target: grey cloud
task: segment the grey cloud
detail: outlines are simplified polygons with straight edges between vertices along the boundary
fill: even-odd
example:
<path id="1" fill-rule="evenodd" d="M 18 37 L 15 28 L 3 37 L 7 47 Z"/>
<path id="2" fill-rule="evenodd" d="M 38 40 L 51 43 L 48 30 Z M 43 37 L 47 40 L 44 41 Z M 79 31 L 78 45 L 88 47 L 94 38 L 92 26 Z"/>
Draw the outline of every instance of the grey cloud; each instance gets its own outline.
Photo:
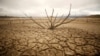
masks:
<path id="1" fill-rule="evenodd" d="M 92 4 L 99 4 L 100 2 L 100 0 L 47 0 L 46 2 L 48 5 L 49 6 L 53 8 L 57 8 L 55 7 L 60 8 L 67 8 L 71 2 L 73 8 L 78 8 Z"/>
<path id="2" fill-rule="evenodd" d="M 84 8 L 85 10 L 96 11 L 100 11 L 100 5 L 93 5 L 91 6 L 90 4 L 90 7 Z"/>
<path id="3" fill-rule="evenodd" d="M 85 12 L 86 15 L 92 13 L 93 14 L 98 13 L 96 14 L 100 14 L 100 5 L 98 4 L 90 4 L 92 5 L 84 6 L 84 7 L 79 9 L 79 10 L 83 15 Z"/>
<path id="4" fill-rule="evenodd" d="M 0 0 L 0 15 L 5 14 L 7 14 L 12 15 L 10 14 L 15 15 L 22 15 L 22 12 L 24 12 L 30 15 L 39 15 L 37 16 L 41 15 L 42 12 L 43 13 L 44 13 L 44 9 L 47 8 L 49 15 L 51 12 L 50 13 L 51 10 L 49 9 L 53 8 L 58 9 L 55 11 L 61 14 L 67 11 L 70 5 L 71 2 L 72 6 L 72 11 L 73 13 L 71 14 L 75 14 L 77 11 L 78 13 L 77 14 L 87 14 L 89 13 L 85 11 L 92 11 L 90 12 L 95 11 L 100 11 L 100 3 L 99 5 L 100 1 L 100 0 Z M 65 11 L 60 10 L 62 9 Z M 42 15 L 46 15 L 44 14 L 42 14 Z M 75 9 L 77 10 L 74 10 Z M 63 12 L 60 12 L 61 11 Z"/>
<path id="5" fill-rule="evenodd" d="M 37 0 L 29 0 L 31 1 L 27 0 L 0 0 L 0 6 L 7 7 L 5 8 L 18 9 L 29 9 L 37 7 L 42 4 L 39 4 Z"/>

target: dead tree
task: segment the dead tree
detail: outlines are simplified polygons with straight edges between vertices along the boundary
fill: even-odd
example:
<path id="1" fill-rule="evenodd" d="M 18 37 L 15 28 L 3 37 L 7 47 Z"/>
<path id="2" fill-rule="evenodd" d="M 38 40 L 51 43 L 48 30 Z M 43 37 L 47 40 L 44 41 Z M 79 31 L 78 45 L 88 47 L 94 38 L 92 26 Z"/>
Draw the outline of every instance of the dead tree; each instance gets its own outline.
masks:
<path id="1" fill-rule="evenodd" d="M 45 10 L 46 16 L 48 20 L 48 23 L 44 24 L 50 27 L 47 28 L 51 30 L 55 29 L 60 26 L 64 24 L 70 23 L 70 22 L 74 20 L 75 19 L 72 19 L 68 21 L 66 20 L 70 17 L 71 11 L 71 4 L 70 7 L 68 15 L 67 15 L 64 19 L 62 14 L 61 19 L 58 20 L 57 17 L 58 19 L 58 14 L 56 14 L 55 18 L 54 15 L 54 10 L 55 12 L 54 8 L 52 11 L 52 15 L 50 16 L 49 17 L 46 9 Z M 32 17 L 29 18 L 36 24 L 42 28 L 46 28 L 48 27 L 44 26 L 38 22 Z M 26 14 L 25 15 L 28 17 Z"/>

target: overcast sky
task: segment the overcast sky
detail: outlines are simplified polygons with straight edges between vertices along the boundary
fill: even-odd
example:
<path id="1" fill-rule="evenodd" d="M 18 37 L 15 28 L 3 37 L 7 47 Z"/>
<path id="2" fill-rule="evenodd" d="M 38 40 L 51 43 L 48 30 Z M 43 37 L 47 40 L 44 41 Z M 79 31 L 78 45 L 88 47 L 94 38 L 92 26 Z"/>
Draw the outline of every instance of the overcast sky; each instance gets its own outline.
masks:
<path id="1" fill-rule="evenodd" d="M 55 10 L 55 16 L 57 12 L 59 15 L 65 14 L 64 15 L 68 14 L 68 12 L 70 4 L 72 4 L 72 8 L 71 15 L 87 15 L 96 14 L 100 14 L 100 0 L 0 0 L 0 15 L 6 15 L 19 16 L 23 16 L 24 14 L 24 13 L 30 16 L 45 16 L 45 11 L 43 10 L 47 9 L 49 15 L 51 15 L 52 8 L 56 9 Z"/>

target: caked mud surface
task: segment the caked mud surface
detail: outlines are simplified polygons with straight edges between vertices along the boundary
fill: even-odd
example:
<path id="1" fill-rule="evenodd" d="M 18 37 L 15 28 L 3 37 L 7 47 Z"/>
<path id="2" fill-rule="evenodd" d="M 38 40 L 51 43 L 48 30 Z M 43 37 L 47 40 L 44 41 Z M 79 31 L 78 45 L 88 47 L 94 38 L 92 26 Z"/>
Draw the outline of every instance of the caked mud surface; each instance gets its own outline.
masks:
<path id="1" fill-rule="evenodd" d="M 38 28 L 34 28 L 34 26 L 28 25 L 19 24 L 17 25 L 0 25 L 0 56 L 99 56 L 100 54 L 100 35 L 93 33 L 89 33 L 85 31 L 80 29 L 70 28 L 66 27 L 68 28 L 61 28 L 53 30 L 43 29 L 36 27 Z"/>

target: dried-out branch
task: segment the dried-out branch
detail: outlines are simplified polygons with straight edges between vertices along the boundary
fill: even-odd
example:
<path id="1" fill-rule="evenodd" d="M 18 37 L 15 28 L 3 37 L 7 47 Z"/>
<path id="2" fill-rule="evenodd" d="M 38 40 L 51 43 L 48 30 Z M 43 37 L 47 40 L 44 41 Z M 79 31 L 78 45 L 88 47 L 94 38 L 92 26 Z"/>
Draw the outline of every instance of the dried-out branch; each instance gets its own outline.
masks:
<path id="1" fill-rule="evenodd" d="M 28 17 L 35 23 L 42 28 L 46 28 L 40 24 L 33 19 L 33 18 L 28 16 L 28 15 L 24 13 L 24 15 Z"/>
<path id="2" fill-rule="evenodd" d="M 65 17 L 61 22 L 62 23 L 60 23 L 55 26 L 55 28 L 61 25 L 69 18 L 71 10 L 71 6 L 70 4 L 70 8 L 68 16 Z"/>

